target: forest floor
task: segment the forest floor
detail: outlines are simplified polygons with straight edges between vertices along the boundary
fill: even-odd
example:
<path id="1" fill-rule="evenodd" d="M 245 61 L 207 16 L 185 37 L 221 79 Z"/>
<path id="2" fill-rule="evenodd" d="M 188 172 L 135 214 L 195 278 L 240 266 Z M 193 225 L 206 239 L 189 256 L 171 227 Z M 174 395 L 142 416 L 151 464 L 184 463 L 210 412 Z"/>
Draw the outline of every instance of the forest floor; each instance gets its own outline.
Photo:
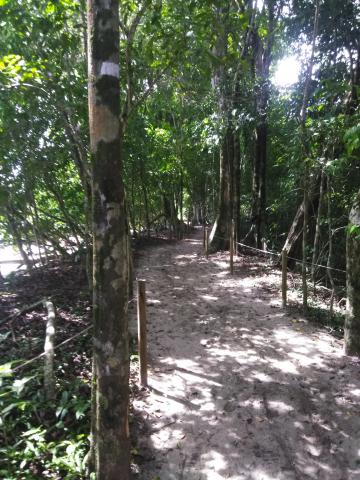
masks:
<path id="1" fill-rule="evenodd" d="M 360 479 L 360 372 L 358 359 L 344 356 L 342 341 L 329 334 L 321 325 L 308 322 L 298 311 L 281 309 L 280 287 L 280 272 L 260 257 L 239 256 L 236 260 L 234 277 L 229 274 L 228 255 L 221 253 L 210 255 L 208 261 L 203 255 L 201 231 L 185 240 L 142 249 L 137 259 L 136 274 L 147 281 L 149 388 L 141 390 L 134 400 L 135 426 L 138 442 L 134 451 L 138 472 L 133 476 L 142 480 L 246 480 L 345 480 Z M 136 308 L 132 303 L 130 321 L 131 329 L 136 330 Z"/>

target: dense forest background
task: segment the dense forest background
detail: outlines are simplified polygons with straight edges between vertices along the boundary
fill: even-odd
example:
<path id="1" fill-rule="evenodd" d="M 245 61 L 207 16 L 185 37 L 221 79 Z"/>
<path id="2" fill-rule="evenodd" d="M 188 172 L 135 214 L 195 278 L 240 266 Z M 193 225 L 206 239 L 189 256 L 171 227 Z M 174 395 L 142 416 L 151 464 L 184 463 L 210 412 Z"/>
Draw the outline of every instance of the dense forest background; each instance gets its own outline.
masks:
<path id="1" fill-rule="evenodd" d="M 315 6 L 313 2 L 262 1 L 254 8 L 253 2 L 231 2 L 227 6 L 214 2 L 121 2 L 121 79 L 124 171 L 130 227 L 134 236 L 170 225 L 175 231 L 177 222 L 213 222 L 218 214 L 219 156 L 231 156 L 230 175 L 236 179 L 231 198 L 238 223 L 238 236 L 250 244 L 281 250 L 302 200 L 305 170 L 309 189 L 309 234 L 308 259 L 314 252 L 316 263 L 326 262 L 329 250 L 329 224 L 334 245 L 331 262 L 340 268 L 345 267 L 345 243 L 348 214 L 359 184 L 358 148 L 359 144 L 358 110 L 359 68 L 359 5 L 354 1 L 332 1 L 321 2 L 312 60 Z M 86 22 L 85 2 L 66 0 L 55 2 L 1 1 L 1 8 L 1 201 L 1 226 L 3 240 L 16 243 L 25 258 L 27 244 L 34 243 L 42 249 L 44 256 L 53 252 L 65 255 L 68 248 L 85 248 L 89 244 L 90 172 L 88 148 Z M 302 62 L 298 82 L 286 88 L 280 88 L 273 82 L 277 61 L 294 54 Z M 301 112 L 305 89 L 307 114 L 302 127 Z M 292 248 L 299 254 L 299 241 Z M 314 235 L 318 224 L 319 238 Z"/>
<path id="2" fill-rule="evenodd" d="M 114 336 L 119 340 L 114 355 L 125 368 L 119 373 L 119 390 L 113 395 L 121 411 L 118 424 L 124 438 L 127 422 L 128 346 L 126 312 L 131 285 L 132 249 L 139 241 L 164 233 L 172 239 L 181 239 L 191 226 L 207 225 L 211 228 L 209 251 L 226 250 L 233 231 L 237 250 L 248 247 L 288 254 L 289 268 L 303 272 L 303 305 L 306 312 L 308 281 L 330 291 L 332 316 L 334 302 L 347 296 L 350 303 L 347 344 L 348 353 L 360 353 L 359 291 L 360 179 L 360 108 L 360 4 L 358 0 L 197 0 L 90 1 L 80 0 L 0 0 L 0 243 L 15 245 L 29 274 L 33 275 L 54 259 L 78 259 L 87 274 L 88 289 L 93 291 L 95 357 L 93 375 L 100 419 L 106 409 L 99 399 L 114 387 L 103 383 L 102 368 L 109 359 L 101 346 Z M 126 454 L 111 464 L 111 431 L 99 429 L 98 445 L 110 472 L 129 463 L 129 444 L 125 442 Z M 98 478 L 113 478 L 104 468 L 97 465 Z M 85 439 L 81 436 L 78 460 L 83 458 Z M 72 466 L 74 479 L 84 467 Z M 119 75 L 111 47 L 120 60 Z M 120 275 L 118 266 L 126 264 Z"/>

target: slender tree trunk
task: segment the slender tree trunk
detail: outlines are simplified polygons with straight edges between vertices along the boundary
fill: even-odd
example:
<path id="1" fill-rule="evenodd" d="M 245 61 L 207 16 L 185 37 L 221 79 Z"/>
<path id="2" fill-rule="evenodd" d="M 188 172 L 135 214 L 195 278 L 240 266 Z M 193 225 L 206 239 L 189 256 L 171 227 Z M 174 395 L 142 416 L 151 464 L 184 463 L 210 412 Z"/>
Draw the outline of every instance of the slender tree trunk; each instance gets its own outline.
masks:
<path id="1" fill-rule="evenodd" d="M 314 294 L 315 292 L 315 286 L 316 280 L 315 275 L 316 269 L 315 265 L 317 261 L 320 241 L 321 221 L 322 209 L 323 205 L 324 189 L 324 181 L 325 177 L 323 169 L 321 172 L 320 183 L 319 199 L 318 206 L 315 231 L 313 249 L 312 262 L 311 271 L 312 281 L 314 285 Z"/>
<path id="2" fill-rule="evenodd" d="M 235 232 L 234 236 L 235 246 L 235 251 L 238 252 L 238 243 L 240 240 L 240 202 L 241 180 L 241 162 L 240 141 L 239 132 L 235 130 L 233 138 L 234 143 L 234 147 L 233 154 L 234 152 L 233 169 L 234 173 L 233 178 L 233 190 L 234 194 L 233 203 L 233 210 L 234 228 Z"/>
<path id="3" fill-rule="evenodd" d="M 359 190 L 349 216 L 349 226 L 347 238 L 347 310 L 345 324 L 345 352 L 349 355 L 360 355 L 360 190 Z"/>
<path id="4" fill-rule="evenodd" d="M 298 208 L 290 228 L 285 242 L 283 248 L 287 252 L 288 256 L 294 248 L 302 232 L 303 225 L 302 218 L 303 220 L 304 207 L 303 198 Z M 308 209 L 311 204 L 315 196 L 315 192 L 318 188 L 319 177 L 317 176 L 310 180 L 308 184 Z"/>
<path id="5" fill-rule="evenodd" d="M 308 226 L 308 213 L 309 209 L 308 206 L 309 202 L 308 195 L 308 183 L 307 181 L 308 177 L 307 168 L 304 177 L 304 193 L 303 202 L 304 206 L 303 223 L 302 253 L 302 280 L 303 302 L 303 310 L 306 315 L 308 308 L 308 298 L 307 275 L 307 248 Z"/>
<path id="6" fill-rule="evenodd" d="M 268 34 L 265 39 L 261 38 L 256 27 L 253 37 L 254 45 L 254 64 L 255 84 L 259 85 L 256 91 L 255 104 L 257 120 L 255 142 L 255 151 L 253 181 L 253 210 L 252 214 L 254 229 L 254 236 L 256 248 L 266 248 L 266 181 L 267 159 L 268 127 L 268 122 L 267 118 L 269 99 L 269 80 L 274 38 L 275 20 L 275 0 L 264 0 L 264 9 L 267 15 L 268 30 Z"/>
<path id="7" fill-rule="evenodd" d="M 314 21 L 311 56 L 308 64 L 303 95 L 302 107 L 300 113 L 300 118 L 301 138 L 303 149 L 304 173 L 303 188 L 304 186 L 304 200 L 303 235 L 302 254 L 303 258 L 302 269 L 303 308 L 304 312 L 307 313 L 308 307 L 307 270 L 307 240 L 308 218 L 308 212 L 309 196 L 308 192 L 309 184 L 309 170 L 307 162 L 307 158 L 309 155 L 309 145 L 306 136 L 306 123 L 307 113 L 310 91 L 310 84 L 312 75 L 318 27 L 319 17 L 319 10 L 320 0 L 317 0 L 315 7 Z"/>
<path id="8" fill-rule="evenodd" d="M 72 218 L 68 211 L 67 207 L 63 198 L 61 194 L 53 184 L 52 186 L 50 180 L 46 181 L 48 190 L 52 193 L 58 204 L 58 206 L 64 217 L 70 230 L 71 230 L 75 240 L 75 241 L 79 248 L 81 244 L 78 235 L 85 241 L 87 236 L 86 229 L 84 232 L 82 229 L 74 218 Z"/>
<path id="9" fill-rule="evenodd" d="M 184 222 L 183 207 L 183 197 L 184 191 L 183 180 L 183 176 L 181 173 L 180 180 L 180 189 L 179 200 L 180 220 L 180 239 L 184 238 L 183 237 Z M 206 204 L 206 198 L 205 200 L 205 206 Z"/>
<path id="10" fill-rule="evenodd" d="M 219 198 L 218 213 L 212 230 L 210 236 L 210 251 L 224 250 L 228 248 L 231 223 L 232 208 L 231 189 L 230 187 L 232 182 L 231 174 L 232 170 L 233 152 L 232 140 L 233 141 L 231 129 L 228 127 L 220 152 L 220 183 Z"/>
<path id="11" fill-rule="evenodd" d="M 226 126 L 220 149 L 220 172 L 219 193 L 216 219 L 209 239 L 209 251 L 215 251 L 228 248 L 232 216 L 232 170 L 233 154 L 231 153 L 233 149 L 233 143 L 230 113 L 232 105 L 228 98 L 231 92 L 228 74 L 222 61 L 213 71 L 212 84 L 218 99 L 218 110 L 224 121 Z M 219 59 L 223 59 L 227 52 L 227 39 L 229 23 L 229 4 L 218 5 L 216 9 L 216 16 L 218 27 L 218 33 L 213 52 Z"/>
<path id="12" fill-rule="evenodd" d="M 118 0 L 88 0 L 89 89 L 89 109 L 90 133 L 93 175 L 93 282 L 94 340 L 94 374 L 96 379 L 92 422 L 94 463 L 97 480 L 128 480 L 130 472 L 128 416 L 129 388 L 128 384 L 129 376 L 128 328 L 127 315 L 128 291 L 128 234 L 125 199 L 122 177 L 122 137 L 120 121 L 119 48 L 120 37 L 119 32 Z"/>
<path id="13" fill-rule="evenodd" d="M 28 256 L 24 248 L 22 238 L 16 222 L 10 212 L 7 212 L 7 217 L 10 228 L 10 230 L 18 248 L 20 254 L 28 272 L 31 272 L 32 270 L 33 265 Z"/>
<path id="14" fill-rule="evenodd" d="M 261 248 L 265 247 L 266 200 L 266 173 L 267 151 L 267 126 L 266 119 L 263 118 L 260 122 L 256 129 L 256 140 L 255 155 L 253 177 L 253 211 L 252 215 L 254 224 L 254 230 L 255 244 L 257 248 Z"/>
<path id="15" fill-rule="evenodd" d="M 132 233 L 135 238 L 137 237 L 136 213 L 135 204 L 135 181 L 134 166 L 132 166 L 131 185 L 131 206 L 130 204 L 128 208 L 129 214 L 129 221 L 132 228 Z M 139 222 L 140 223 L 139 230 L 140 235 L 141 233 L 141 211 L 139 217 L 140 215 Z"/>
<path id="16" fill-rule="evenodd" d="M 142 174 L 141 177 L 141 183 L 143 194 L 144 200 L 144 204 L 145 222 L 146 226 L 147 238 L 150 238 L 151 234 L 150 218 L 149 209 L 148 195 L 147 188 L 145 184 L 144 171 L 144 167 L 142 164 L 141 169 Z"/>
<path id="17" fill-rule="evenodd" d="M 329 315 L 330 313 L 330 319 L 333 315 L 333 311 L 335 292 L 335 285 L 333 277 L 331 267 L 332 269 L 333 246 L 332 235 L 332 219 L 331 200 L 330 179 L 328 175 L 327 180 L 327 189 L 328 211 L 328 236 L 329 246 L 327 264 L 328 269 L 327 270 L 327 274 L 331 285 L 331 289 L 330 308 Z"/>

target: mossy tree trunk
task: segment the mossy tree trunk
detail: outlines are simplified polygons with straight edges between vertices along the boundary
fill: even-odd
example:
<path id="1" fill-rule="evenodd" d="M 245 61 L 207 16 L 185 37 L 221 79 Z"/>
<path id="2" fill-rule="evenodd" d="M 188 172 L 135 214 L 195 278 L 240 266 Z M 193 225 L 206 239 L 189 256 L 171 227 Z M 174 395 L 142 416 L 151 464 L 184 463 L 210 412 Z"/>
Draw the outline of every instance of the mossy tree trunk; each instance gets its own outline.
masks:
<path id="1" fill-rule="evenodd" d="M 121 161 L 122 139 L 120 120 L 119 57 L 119 0 L 88 0 L 89 91 L 89 112 L 92 165 L 92 181 L 93 202 L 92 209 L 93 231 L 93 288 L 94 332 L 94 399 L 92 425 L 93 447 L 93 462 L 97 480 L 129 480 L 128 388 L 129 368 L 127 311 L 128 293 L 128 233 Z"/>
<path id="2" fill-rule="evenodd" d="M 360 189 L 351 210 L 349 218 L 349 230 L 347 238 L 347 311 L 345 323 L 345 352 L 349 355 L 360 355 Z"/>

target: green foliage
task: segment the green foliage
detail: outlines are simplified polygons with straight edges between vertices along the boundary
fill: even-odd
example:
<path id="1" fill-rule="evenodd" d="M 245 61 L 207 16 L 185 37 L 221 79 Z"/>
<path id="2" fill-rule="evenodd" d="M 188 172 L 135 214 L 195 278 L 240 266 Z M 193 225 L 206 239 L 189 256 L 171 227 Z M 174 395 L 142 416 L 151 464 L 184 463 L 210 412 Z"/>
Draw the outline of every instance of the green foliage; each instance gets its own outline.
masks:
<path id="1" fill-rule="evenodd" d="M 55 405 L 46 402 L 43 397 L 41 384 L 38 375 L 18 378 L 14 377 L 11 372 L 12 363 L 0 366 L 0 451 L 2 460 L 0 464 L 0 477 L 7 480 L 34 480 L 40 478 L 62 478 L 68 480 L 86 478 L 86 454 L 89 448 L 88 436 L 89 426 L 89 399 L 88 388 L 80 381 L 72 382 L 70 390 L 63 390 L 61 397 Z M 63 388 L 67 386 L 61 383 L 59 388 Z"/>
<path id="2" fill-rule="evenodd" d="M 360 124 L 358 124 L 346 130 L 344 137 L 345 145 L 346 143 L 347 153 L 350 155 L 356 150 L 360 149 Z"/>
<path id="3" fill-rule="evenodd" d="M 349 224 L 348 227 L 348 235 L 352 236 L 353 237 L 360 238 L 360 227 L 359 225 Z"/>

